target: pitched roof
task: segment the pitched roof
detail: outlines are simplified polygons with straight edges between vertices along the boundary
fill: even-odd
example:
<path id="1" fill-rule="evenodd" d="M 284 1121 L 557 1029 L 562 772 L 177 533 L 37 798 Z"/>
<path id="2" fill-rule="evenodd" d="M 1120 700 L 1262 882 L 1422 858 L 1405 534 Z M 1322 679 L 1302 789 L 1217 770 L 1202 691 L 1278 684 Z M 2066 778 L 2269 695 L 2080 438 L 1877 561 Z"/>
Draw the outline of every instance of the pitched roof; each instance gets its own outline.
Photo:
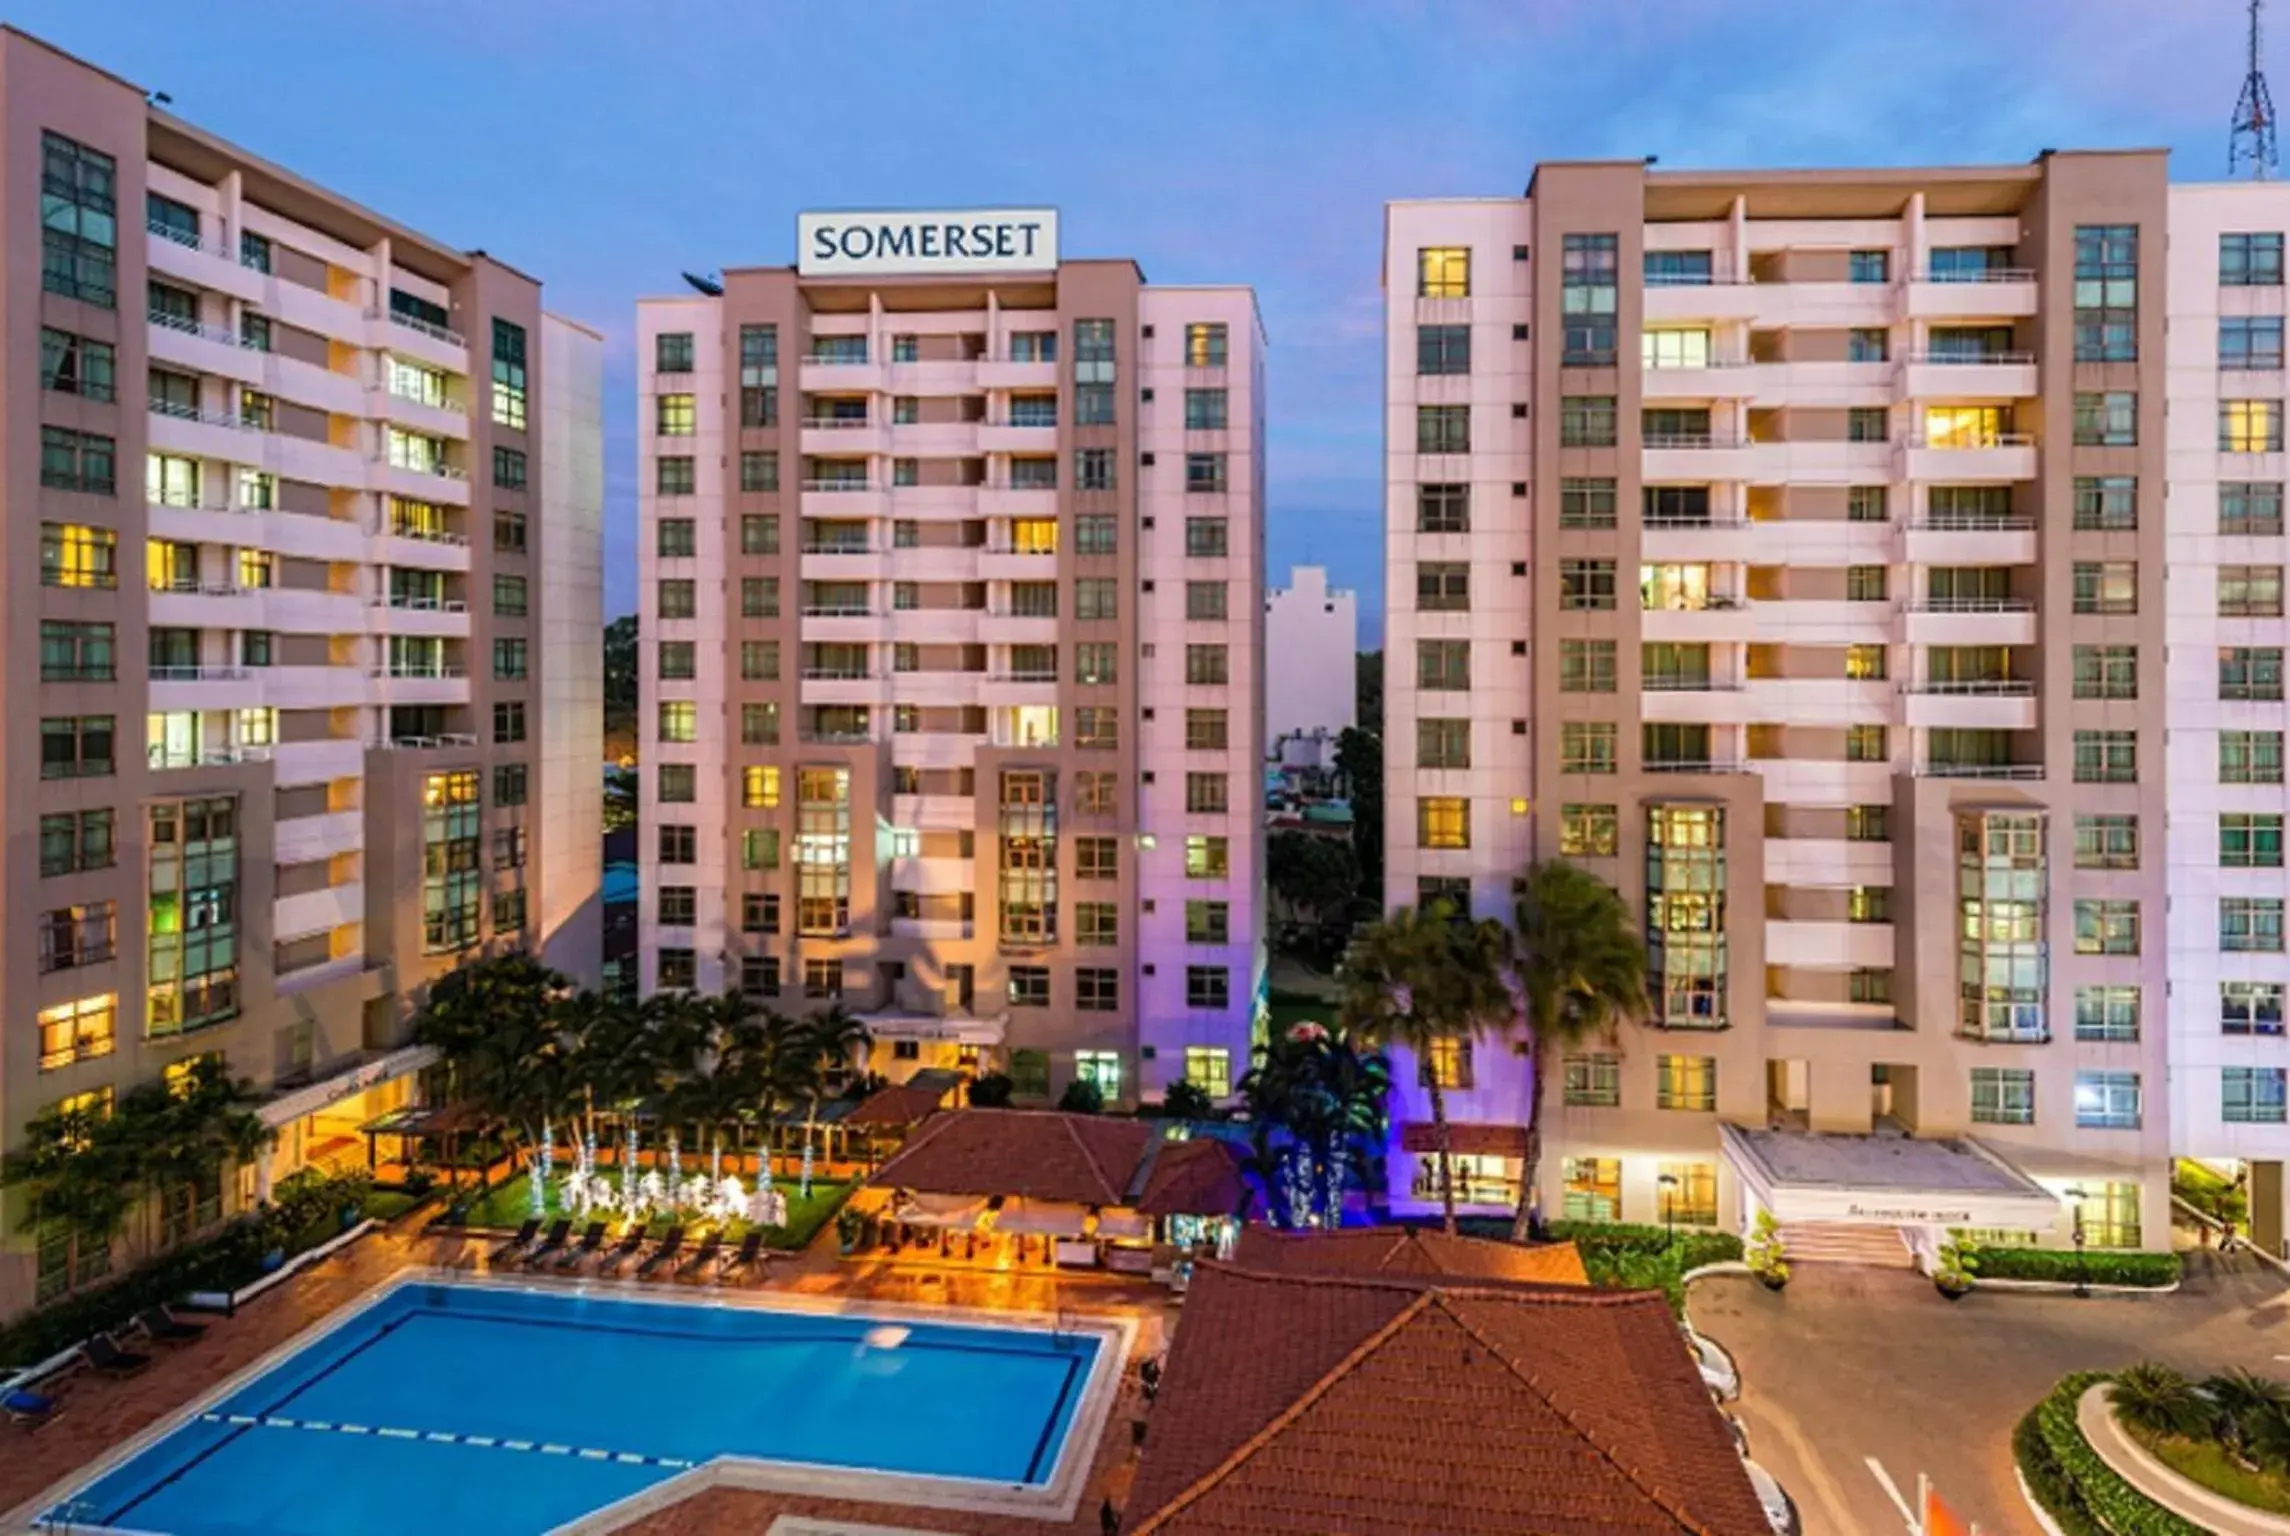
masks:
<path id="1" fill-rule="evenodd" d="M 1526 1129 L 1516 1124 L 1471 1122 L 1451 1122 L 1449 1128 L 1449 1149 L 1452 1155 L 1523 1157 L 1526 1152 Z M 1420 1154 L 1434 1153 L 1438 1149 L 1437 1127 L 1431 1122 L 1406 1122 L 1400 1127 L 1402 1151 Z"/>
<path id="2" fill-rule="evenodd" d="M 1027 1110 L 967 1108 L 940 1112 L 927 1119 L 868 1182 L 871 1187 L 986 1197 L 1015 1195 L 1038 1200 L 1100 1206 L 1124 1205 L 1131 1179 L 1158 1129 L 1139 1120 Z"/>
<path id="3" fill-rule="evenodd" d="M 1767 1523 L 1735 1447 L 1691 1362 L 1661 1293 L 1399 1277 L 1277 1276 L 1206 1261 L 1196 1269 L 1121 1528 L 1131 1536 L 1497 1536 L 1767 1536 Z"/>
<path id="4" fill-rule="evenodd" d="M 1242 1232 L 1233 1261 L 1238 1267 L 1279 1275 L 1415 1275 L 1569 1285 L 1590 1284 L 1579 1254 L 1572 1242 L 1525 1245 L 1416 1227 L 1377 1227 L 1294 1233 L 1251 1226 Z"/>
<path id="5" fill-rule="evenodd" d="M 1135 1208 L 1146 1215 L 1232 1216 L 1239 1212 L 1247 1191 L 1238 1156 L 1228 1144 L 1214 1136 L 1180 1141 L 1155 1141 L 1141 1191 L 1136 1197 Z"/>
<path id="6" fill-rule="evenodd" d="M 850 1127 L 897 1127 L 910 1125 L 927 1117 L 942 1105 L 949 1088 L 922 1081 L 914 1081 L 904 1084 L 886 1085 L 859 1102 L 841 1122 Z"/>

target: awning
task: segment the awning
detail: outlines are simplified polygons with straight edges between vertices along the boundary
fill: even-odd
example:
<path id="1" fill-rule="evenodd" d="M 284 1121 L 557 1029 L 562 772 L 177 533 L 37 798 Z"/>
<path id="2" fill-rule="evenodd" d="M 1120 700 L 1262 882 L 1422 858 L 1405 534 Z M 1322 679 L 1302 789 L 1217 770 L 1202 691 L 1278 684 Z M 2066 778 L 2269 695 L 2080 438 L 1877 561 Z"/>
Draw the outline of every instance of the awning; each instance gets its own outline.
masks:
<path id="1" fill-rule="evenodd" d="M 1062 1237 L 1079 1237 L 1085 1234 L 1087 1212 L 1083 1206 L 1056 1202 L 1030 1201 L 1014 1198 L 1007 1201 L 995 1215 L 993 1225 L 996 1231 L 1013 1235 L 1046 1235 Z"/>
<path id="2" fill-rule="evenodd" d="M 347 1069 L 287 1093 L 259 1107 L 258 1114 L 265 1125 L 275 1130 L 390 1080 L 418 1071 L 438 1059 L 434 1047 L 415 1045 L 362 1061 Z"/>
<path id="3" fill-rule="evenodd" d="M 1152 1218 L 1138 1211 L 1110 1208 L 1100 1212 L 1098 1218 L 1098 1235 L 1105 1238 L 1118 1239 L 1141 1239 L 1151 1236 Z"/>
<path id="4" fill-rule="evenodd" d="M 2047 1231 L 2061 1218 L 2062 1201 L 1992 1148 L 1970 1137 L 1934 1138 L 1758 1130 L 1721 1123 L 1721 1150 L 1754 1199 L 1783 1223 L 1854 1223 Z"/>
<path id="5" fill-rule="evenodd" d="M 926 1041 L 985 1047 L 999 1047 L 1004 1041 L 1006 1020 L 1001 1017 L 948 1016 L 893 1012 L 860 1015 L 872 1038 L 878 1039 Z"/>
<path id="6" fill-rule="evenodd" d="M 914 1226 L 963 1228 L 974 1226 L 985 1209 L 985 1202 L 973 1196 L 914 1194 L 895 1204 L 891 1212 L 893 1219 Z"/>
<path id="7" fill-rule="evenodd" d="M 1454 1155 L 1489 1156 L 1522 1159 L 1526 1153 L 1526 1130 L 1521 1126 L 1495 1123 L 1451 1122 L 1449 1126 L 1449 1151 Z M 1434 1154 L 1438 1151 L 1437 1127 L 1429 1122 L 1410 1122 L 1401 1126 L 1401 1149 L 1409 1153 Z"/>

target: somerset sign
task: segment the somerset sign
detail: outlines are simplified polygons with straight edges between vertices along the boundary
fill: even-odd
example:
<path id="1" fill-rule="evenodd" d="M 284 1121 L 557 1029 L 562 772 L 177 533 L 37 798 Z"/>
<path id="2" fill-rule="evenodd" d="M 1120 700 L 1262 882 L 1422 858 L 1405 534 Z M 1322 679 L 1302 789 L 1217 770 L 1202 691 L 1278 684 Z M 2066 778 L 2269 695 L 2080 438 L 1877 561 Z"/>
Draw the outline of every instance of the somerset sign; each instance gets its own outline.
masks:
<path id="1" fill-rule="evenodd" d="M 1047 271 L 1058 263 L 1058 217 L 1055 209 L 988 209 L 978 210 L 871 212 L 807 212 L 798 214 L 798 272 L 805 277 L 897 274 L 950 275 Z"/>

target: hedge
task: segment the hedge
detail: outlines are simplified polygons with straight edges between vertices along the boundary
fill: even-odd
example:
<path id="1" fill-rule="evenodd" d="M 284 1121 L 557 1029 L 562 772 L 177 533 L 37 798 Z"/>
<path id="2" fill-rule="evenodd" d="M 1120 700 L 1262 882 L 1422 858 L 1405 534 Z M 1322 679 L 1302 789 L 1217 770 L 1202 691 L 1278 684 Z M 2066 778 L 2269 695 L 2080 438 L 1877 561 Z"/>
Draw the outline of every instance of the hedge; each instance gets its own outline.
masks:
<path id="1" fill-rule="evenodd" d="M 2068 1536 L 2206 1536 L 2205 1529 L 2186 1521 L 2140 1493 L 2115 1473 L 2086 1441 L 2076 1421 L 2077 1403 L 2091 1386 L 2109 1379 L 2108 1373 L 2084 1372 L 2066 1377 L 2016 1425 L 2012 1440 L 2015 1458 L 2032 1494 Z"/>
<path id="2" fill-rule="evenodd" d="M 2072 1250 L 1985 1247 L 1972 1250 L 1978 1278 L 2073 1283 L 2078 1277 L 2077 1257 Z M 2181 1263 L 2176 1253 L 2085 1251 L 2081 1273 L 2093 1285 L 2165 1287 L 2180 1280 Z"/>

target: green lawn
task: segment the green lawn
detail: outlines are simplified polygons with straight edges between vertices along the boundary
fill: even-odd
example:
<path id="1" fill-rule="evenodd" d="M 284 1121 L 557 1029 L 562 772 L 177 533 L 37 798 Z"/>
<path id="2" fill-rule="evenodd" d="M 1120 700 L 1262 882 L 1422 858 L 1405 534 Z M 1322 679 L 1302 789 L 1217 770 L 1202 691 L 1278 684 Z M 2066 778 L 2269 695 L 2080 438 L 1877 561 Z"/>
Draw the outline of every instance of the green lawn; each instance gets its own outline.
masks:
<path id="1" fill-rule="evenodd" d="M 815 1179 L 808 1199 L 798 1194 L 798 1180 L 778 1177 L 774 1183 L 789 1202 L 789 1224 L 784 1228 L 766 1228 L 765 1247 L 789 1252 L 802 1249 L 845 1200 L 854 1185 Z M 503 1229 L 517 1229 L 530 1215 L 526 1175 L 521 1173 L 489 1190 L 466 1214 L 465 1225 Z M 750 1224 L 736 1220 L 725 1227 L 726 1239 L 733 1241 L 743 1238 Z M 647 1228 L 656 1237 L 674 1223 L 667 1217 L 656 1217 Z M 553 1191 L 547 1207 L 550 1217 L 560 1214 Z"/>
<path id="2" fill-rule="evenodd" d="M 2126 1425 L 2130 1433 L 2168 1467 L 2205 1488 L 2252 1507 L 2277 1514 L 2290 1515 L 2290 1480 L 2272 1471 L 2253 1471 L 2239 1464 L 2221 1445 L 2210 1441 L 2195 1441 L 2176 1436 L 2156 1436 Z"/>

